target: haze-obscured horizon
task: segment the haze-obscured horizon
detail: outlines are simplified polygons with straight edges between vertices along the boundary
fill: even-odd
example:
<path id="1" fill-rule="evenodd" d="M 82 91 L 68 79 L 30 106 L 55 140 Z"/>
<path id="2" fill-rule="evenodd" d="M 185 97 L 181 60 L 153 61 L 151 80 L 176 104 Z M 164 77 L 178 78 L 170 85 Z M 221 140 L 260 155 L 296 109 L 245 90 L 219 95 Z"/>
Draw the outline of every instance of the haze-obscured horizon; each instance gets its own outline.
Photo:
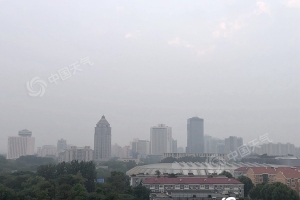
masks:
<path id="1" fill-rule="evenodd" d="M 189 117 L 197 116 L 204 119 L 204 133 L 215 137 L 224 138 L 231 135 L 243 137 L 245 143 L 269 132 L 269 138 L 275 142 L 289 142 L 299 146 L 300 142 L 295 140 L 300 132 L 300 89 L 299 85 L 300 69 L 300 41 L 299 36 L 300 0 L 239 1 L 235 0 L 198 1 L 64 1 L 16 1 L 0 0 L 0 69 L 0 117 L 0 152 L 6 152 L 8 136 L 16 136 L 20 130 L 28 128 L 36 139 L 35 147 L 50 144 L 56 145 L 58 139 L 65 138 L 68 144 L 93 147 L 94 127 L 103 114 L 112 126 L 112 144 L 128 145 L 133 138 L 150 139 L 150 127 L 162 123 L 172 127 L 173 138 L 178 140 L 178 146 L 186 147 L 186 124 Z M 57 84 L 48 82 L 48 77 L 76 62 L 88 57 L 93 65 L 81 65 L 80 70 L 64 81 L 58 79 Z M 48 83 L 43 97 L 30 97 L 25 84 L 35 76 Z"/>

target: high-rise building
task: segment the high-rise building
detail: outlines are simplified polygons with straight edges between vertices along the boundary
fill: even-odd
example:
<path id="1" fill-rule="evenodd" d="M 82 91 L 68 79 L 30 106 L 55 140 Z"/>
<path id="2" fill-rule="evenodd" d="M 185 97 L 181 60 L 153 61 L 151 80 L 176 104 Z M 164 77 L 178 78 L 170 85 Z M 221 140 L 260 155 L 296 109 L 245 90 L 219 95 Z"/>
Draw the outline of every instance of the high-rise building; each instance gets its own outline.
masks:
<path id="1" fill-rule="evenodd" d="M 206 135 L 204 136 L 205 144 L 205 153 L 223 153 L 225 152 L 224 148 L 225 142 L 224 140 L 218 138 L 214 138 L 208 135 Z"/>
<path id="2" fill-rule="evenodd" d="M 41 147 L 38 147 L 37 153 L 38 157 L 50 157 L 54 158 L 57 157 L 57 147 L 53 145 L 43 145 L 41 149 Z"/>
<path id="3" fill-rule="evenodd" d="M 200 118 L 196 117 L 192 117 L 187 120 L 187 143 L 186 152 L 189 153 L 204 153 L 204 120 Z"/>
<path id="4" fill-rule="evenodd" d="M 230 136 L 229 138 L 225 138 L 225 153 L 229 153 L 232 152 L 237 151 L 239 147 L 243 146 L 243 138 L 234 136 Z"/>
<path id="5" fill-rule="evenodd" d="M 116 157 L 121 158 L 122 156 L 122 151 L 123 151 L 121 146 L 116 143 L 117 144 L 112 145 L 111 157 Z"/>
<path id="6" fill-rule="evenodd" d="M 35 138 L 33 137 L 32 136 L 32 132 L 26 129 L 19 131 L 19 136 L 13 136 L 8 138 L 8 144 L 7 159 L 16 159 L 20 157 L 20 156 L 33 155 L 34 155 Z"/>
<path id="7" fill-rule="evenodd" d="M 67 149 L 68 149 L 68 146 L 66 140 L 62 139 L 60 139 L 59 141 L 58 139 L 57 146 L 57 151 L 58 153 L 62 152 Z"/>
<path id="8" fill-rule="evenodd" d="M 97 123 L 95 128 L 94 143 L 94 160 L 97 161 L 105 161 L 110 159 L 111 157 L 111 129 L 110 125 L 106 119 L 105 120 L 105 116 L 102 116 L 102 117 L 98 123 Z"/>
<path id="9" fill-rule="evenodd" d="M 70 162 L 74 160 L 83 161 L 87 162 L 93 160 L 93 150 L 89 147 L 91 146 L 80 147 L 72 146 L 71 148 L 66 150 L 63 152 L 59 153 L 58 161 L 61 162 Z"/>
<path id="10" fill-rule="evenodd" d="M 177 147 L 177 153 L 185 153 L 185 148 L 183 147 Z"/>
<path id="11" fill-rule="evenodd" d="M 172 153 L 177 153 L 177 140 L 172 139 Z"/>
<path id="12" fill-rule="evenodd" d="M 152 155 L 163 155 L 163 153 L 171 153 L 172 151 L 172 128 L 164 125 L 165 124 L 158 124 L 158 126 L 151 127 L 150 130 L 150 151 Z"/>
<path id="13" fill-rule="evenodd" d="M 130 142 L 131 157 L 136 159 L 141 157 L 145 157 L 145 156 L 150 154 L 150 142 L 147 140 L 140 140 L 137 138 Z"/>

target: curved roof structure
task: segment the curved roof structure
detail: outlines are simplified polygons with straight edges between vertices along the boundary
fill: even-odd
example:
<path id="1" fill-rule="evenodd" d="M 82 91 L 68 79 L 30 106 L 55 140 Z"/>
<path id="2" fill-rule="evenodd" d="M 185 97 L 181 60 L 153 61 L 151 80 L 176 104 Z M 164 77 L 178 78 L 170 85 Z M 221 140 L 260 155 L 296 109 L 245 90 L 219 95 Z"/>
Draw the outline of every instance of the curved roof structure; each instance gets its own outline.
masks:
<path id="1" fill-rule="evenodd" d="M 163 174 L 165 173 L 172 174 L 176 174 L 189 175 L 190 172 L 194 175 L 203 176 L 209 175 L 215 173 L 219 174 L 224 171 L 227 171 L 233 174 L 234 170 L 241 167 L 278 167 L 278 165 L 263 164 L 253 163 L 224 163 L 220 164 L 204 162 L 200 163 L 201 162 L 175 162 L 173 163 L 161 163 L 145 165 L 141 166 L 137 166 L 133 168 L 126 172 L 126 174 L 130 176 L 133 175 L 141 174 L 150 175 L 155 175 L 155 171 L 158 170 Z"/>

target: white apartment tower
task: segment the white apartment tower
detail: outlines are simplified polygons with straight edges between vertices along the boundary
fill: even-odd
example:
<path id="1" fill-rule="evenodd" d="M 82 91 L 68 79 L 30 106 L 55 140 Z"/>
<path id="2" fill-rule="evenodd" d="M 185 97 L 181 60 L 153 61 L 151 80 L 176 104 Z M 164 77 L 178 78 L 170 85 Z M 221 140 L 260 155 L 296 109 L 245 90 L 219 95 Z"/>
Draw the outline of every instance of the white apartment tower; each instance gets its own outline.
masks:
<path id="1" fill-rule="evenodd" d="M 32 136 L 32 132 L 26 129 L 19 131 L 19 136 L 13 136 L 8 138 L 8 144 L 7 159 L 16 159 L 22 156 L 30 155 L 34 155 L 35 138 L 34 137 L 30 137 Z"/>
<path id="2" fill-rule="evenodd" d="M 172 153 L 172 128 L 164 125 L 165 124 L 158 124 L 158 126 L 151 127 L 150 130 L 150 151 L 152 155 L 163 155 L 163 153 Z"/>
<path id="3" fill-rule="evenodd" d="M 84 161 L 86 162 L 94 160 L 93 159 L 93 151 L 90 147 L 90 146 L 81 147 L 71 146 L 71 148 L 66 150 L 63 152 L 59 153 L 58 161 L 61 162 L 70 162 L 74 160 L 78 160 L 79 162 Z"/>
<path id="4" fill-rule="evenodd" d="M 110 159 L 111 157 L 111 129 L 110 125 L 106 119 L 105 120 L 105 116 L 102 116 L 102 117 L 95 127 L 94 144 L 94 160 L 97 161 L 106 161 Z"/>

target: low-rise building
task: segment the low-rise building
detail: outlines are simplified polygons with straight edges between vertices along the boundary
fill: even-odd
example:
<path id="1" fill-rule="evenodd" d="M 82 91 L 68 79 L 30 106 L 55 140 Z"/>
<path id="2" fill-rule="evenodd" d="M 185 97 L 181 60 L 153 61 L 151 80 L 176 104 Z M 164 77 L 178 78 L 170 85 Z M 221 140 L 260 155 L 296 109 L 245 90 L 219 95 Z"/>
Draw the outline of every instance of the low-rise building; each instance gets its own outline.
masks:
<path id="1" fill-rule="evenodd" d="M 234 170 L 234 175 L 233 173 L 234 178 L 238 178 L 240 176 L 247 176 L 247 170 L 250 168 L 248 167 L 240 167 Z"/>
<path id="2" fill-rule="evenodd" d="M 277 173 L 276 168 L 272 167 L 250 167 L 247 171 L 247 177 L 249 177 L 254 185 L 265 183 L 272 183 L 274 182 L 276 173 Z"/>
<path id="3" fill-rule="evenodd" d="M 201 178 L 197 177 L 180 177 L 176 178 L 150 178 L 143 181 L 142 185 L 150 189 L 152 198 L 151 200 L 157 199 L 154 194 L 164 193 L 170 196 L 173 200 L 188 199 L 199 200 L 216 199 L 220 200 L 225 197 L 244 197 L 244 184 L 240 182 L 235 179 L 231 179 L 226 177 L 220 178 L 209 178 L 205 177 Z"/>
<path id="4" fill-rule="evenodd" d="M 63 152 L 59 153 L 59 156 L 58 161 L 61 162 L 69 162 L 74 160 L 83 161 L 92 161 L 93 159 L 93 150 L 89 147 L 91 146 L 80 147 L 72 146 L 71 148 L 66 150 Z"/>
<path id="5" fill-rule="evenodd" d="M 288 170 L 284 170 L 278 171 L 275 177 L 275 181 L 278 182 L 280 182 L 292 188 L 293 189 L 298 193 L 296 194 L 300 194 L 299 192 L 300 178 L 300 171 L 299 173 L 298 169 L 290 169 Z"/>

